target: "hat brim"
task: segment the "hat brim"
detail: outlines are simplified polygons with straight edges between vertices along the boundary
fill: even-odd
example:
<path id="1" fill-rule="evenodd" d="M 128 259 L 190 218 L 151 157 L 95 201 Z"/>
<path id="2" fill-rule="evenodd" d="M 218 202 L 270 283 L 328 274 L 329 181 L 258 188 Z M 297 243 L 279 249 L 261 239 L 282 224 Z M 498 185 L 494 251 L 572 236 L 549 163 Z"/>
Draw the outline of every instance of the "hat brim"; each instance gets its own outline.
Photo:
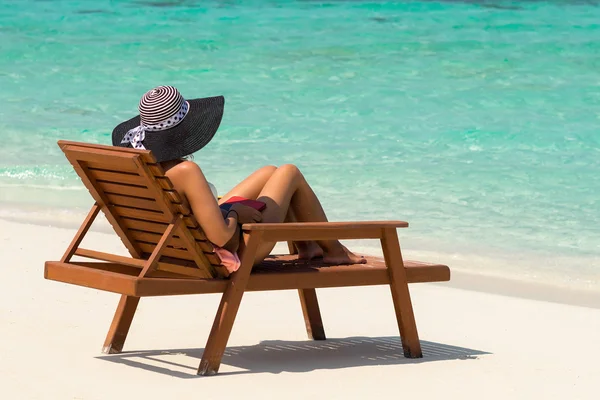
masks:
<path id="1" fill-rule="evenodd" d="M 145 131 L 145 138 L 142 143 L 146 149 L 151 151 L 158 162 L 173 160 L 193 154 L 208 144 L 218 130 L 224 111 L 224 96 L 211 97 L 188 100 L 189 110 L 183 121 L 174 127 L 163 131 Z M 114 146 L 131 147 L 129 142 L 121 143 L 126 133 L 130 130 L 140 125 L 140 115 L 118 124 L 112 132 L 112 142 Z"/>

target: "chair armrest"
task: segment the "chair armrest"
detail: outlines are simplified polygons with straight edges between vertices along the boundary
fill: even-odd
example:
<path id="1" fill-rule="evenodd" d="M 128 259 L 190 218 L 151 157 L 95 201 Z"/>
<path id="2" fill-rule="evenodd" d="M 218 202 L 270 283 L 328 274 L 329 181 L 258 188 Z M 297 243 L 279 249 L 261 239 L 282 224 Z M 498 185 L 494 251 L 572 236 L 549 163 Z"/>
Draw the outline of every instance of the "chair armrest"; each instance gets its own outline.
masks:
<path id="1" fill-rule="evenodd" d="M 408 223 L 403 221 L 358 221 L 354 222 L 319 222 L 297 223 L 269 223 L 247 224 L 242 225 L 243 233 L 262 232 L 264 241 L 283 241 L 316 240 L 351 239 L 374 239 L 381 238 L 384 229 L 395 228 L 404 228 L 408 227 Z"/>

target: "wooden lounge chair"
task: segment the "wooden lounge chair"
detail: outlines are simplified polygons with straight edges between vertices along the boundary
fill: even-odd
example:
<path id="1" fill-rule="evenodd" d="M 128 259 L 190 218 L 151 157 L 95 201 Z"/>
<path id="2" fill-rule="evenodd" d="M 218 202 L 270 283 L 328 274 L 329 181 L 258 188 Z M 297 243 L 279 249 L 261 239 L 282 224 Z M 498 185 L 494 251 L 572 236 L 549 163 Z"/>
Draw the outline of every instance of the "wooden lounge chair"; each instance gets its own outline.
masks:
<path id="1" fill-rule="evenodd" d="M 403 261 L 395 228 L 408 227 L 403 221 L 257 224 L 244 224 L 242 230 L 249 238 L 240 269 L 229 278 L 218 278 L 222 263 L 183 199 L 176 191 L 150 152 L 116 147 L 64 141 L 59 141 L 59 145 L 91 194 L 96 201 L 60 261 L 46 261 L 44 276 L 48 279 L 122 294 L 104 345 L 104 353 L 119 353 L 122 349 L 140 297 L 210 293 L 224 293 L 198 369 L 198 374 L 209 375 L 217 373 L 244 291 L 298 289 L 309 338 L 324 341 L 325 336 L 315 289 L 319 288 L 386 284 L 390 286 L 405 357 L 418 358 L 422 355 L 409 292 L 408 283 L 442 281 L 451 279 L 448 266 L 417 262 Z M 292 249 L 291 242 L 320 239 L 380 239 L 385 260 L 369 257 L 366 265 L 324 266 L 315 261 L 303 262 L 291 255 L 271 256 L 259 266 L 252 267 L 255 251 L 261 241 L 287 241 Z M 130 253 L 131 258 L 78 247 L 90 226 L 101 210 Z M 93 262 L 72 261 L 73 256 L 98 260 Z"/>

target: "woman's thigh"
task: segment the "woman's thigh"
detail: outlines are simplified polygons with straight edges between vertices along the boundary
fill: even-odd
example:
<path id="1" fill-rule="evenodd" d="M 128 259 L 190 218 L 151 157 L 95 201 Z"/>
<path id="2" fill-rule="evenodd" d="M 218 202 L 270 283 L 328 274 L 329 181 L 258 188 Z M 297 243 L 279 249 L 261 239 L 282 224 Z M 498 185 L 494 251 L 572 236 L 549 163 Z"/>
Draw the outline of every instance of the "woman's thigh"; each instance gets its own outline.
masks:
<path id="1" fill-rule="evenodd" d="M 303 177 L 297 167 L 288 164 L 282 166 L 276 170 L 260 192 L 258 199 L 266 203 L 267 207 L 263 212 L 263 218 L 262 222 L 279 223 L 284 222 L 287 216 L 290 206 L 291 199 L 295 192 L 298 186 L 300 181 Z M 259 245 L 254 260 L 255 265 L 263 261 L 270 253 L 277 242 L 264 242 Z M 248 237 L 244 234 L 244 249 Z"/>
<path id="2" fill-rule="evenodd" d="M 269 179 L 276 170 L 278 168 L 274 166 L 265 166 L 254 172 L 229 191 L 219 200 L 219 204 L 221 204 L 233 196 L 238 196 L 255 200 L 258 196 Z"/>

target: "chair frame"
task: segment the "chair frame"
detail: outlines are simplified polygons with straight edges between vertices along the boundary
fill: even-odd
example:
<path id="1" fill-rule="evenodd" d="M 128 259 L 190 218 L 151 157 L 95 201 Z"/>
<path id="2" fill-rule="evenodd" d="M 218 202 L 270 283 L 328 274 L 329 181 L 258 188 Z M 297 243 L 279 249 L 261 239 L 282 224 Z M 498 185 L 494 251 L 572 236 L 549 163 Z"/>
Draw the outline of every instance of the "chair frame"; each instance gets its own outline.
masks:
<path id="1" fill-rule="evenodd" d="M 447 266 L 417 262 L 404 262 L 401 251 L 396 229 L 409 227 L 407 222 L 399 221 L 243 224 L 242 229 L 247 241 L 240 268 L 227 279 L 214 278 L 215 269 L 199 249 L 186 224 L 184 215 L 165 208 L 165 212 L 171 213 L 171 220 L 149 257 L 145 258 L 136 249 L 135 245 L 121 228 L 108 200 L 94 188 L 94 183 L 86 180 L 80 165 L 69 159 L 96 200 L 60 261 L 47 261 L 45 267 L 45 278 L 88 287 L 120 293 L 121 297 L 104 343 L 103 353 L 121 353 L 141 296 L 148 296 L 205 293 L 223 293 L 197 373 L 203 375 L 217 374 L 244 292 L 249 291 L 297 289 L 298 291 L 308 337 L 315 340 L 325 340 L 326 338 L 315 288 L 389 284 L 405 357 L 418 358 L 422 355 L 408 284 L 414 282 L 448 281 L 451 274 Z M 376 239 L 380 241 L 384 257 L 384 262 L 370 258 L 368 266 L 324 266 L 309 261 L 307 269 L 283 268 L 271 273 L 259 273 L 253 265 L 257 250 L 262 242 L 287 242 L 293 254 L 293 241 L 327 240 Z M 104 213 L 131 254 L 127 257 L 81 248 L 81 243 L 100 211 Z M 183 267 L 161 261 L 167 242 L 176 234 L 195 254 L 193 260 L 206 270 L 190 276 L 182 275 Z M 102 153 L 115 152 L 113 147 L 62 141 L 58 143 L 64 151 L 70 146 L 83 153 L 89 150 L 95 160 L 102 157 Z M 148 172 L 147 179 L 154 179 L 141 156 L 149 154 L 137 150 L 127 150 L 130 159 L 144 171 Z M 292 257 L 274 256 L 272 263 L 285 261 L 295 265 Z M 99 262 L 72 262 L 73 255 L 101 261 Z M 208 270 L 213 276 L 204 276 Z"/>

